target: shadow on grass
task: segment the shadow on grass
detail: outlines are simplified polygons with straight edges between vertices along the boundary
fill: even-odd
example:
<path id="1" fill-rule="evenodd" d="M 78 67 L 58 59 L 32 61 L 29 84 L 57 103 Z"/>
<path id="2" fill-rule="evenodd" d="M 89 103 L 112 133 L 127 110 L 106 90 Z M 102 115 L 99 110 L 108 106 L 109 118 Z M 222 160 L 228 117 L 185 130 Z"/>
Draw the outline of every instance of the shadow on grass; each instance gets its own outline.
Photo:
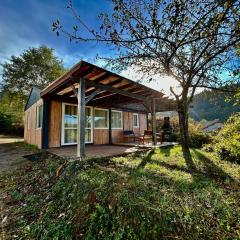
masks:
<path id="1" fill-rule="evenodd" d="M 150 150 L 147 154 L 148 155 L 144 156 L 142 160 L 138 166 L 137 165 L 136 171 L 145 167 L 147 163 L 151 162 L 152 155 L 154 154 L 154 150 Z"/>
<path id="2" fill-rule="evenodd" d="M 214 179 L 215 178 L 220 178 L 224 180 L 227 179 L 234 180 L 231 176 L 224 171 L 223 170 L 223 169 L 216 165 L 213 161 L 198 150 L 197 149 L 193 149 L 193 151 L 197 158 L 202 162 L 204 166 L 204 170 L 203 174 L 205 174 L 210 177 Z"/>
<path id="3" fill-rule="evenodd" d="M 171 152 L 171 150 L 173 147 L 174 146 L 170 146 L 168 147 L 161 147 L 159 148 L 161 155 L 162 153 L 165 157 L 169 157 Z"/>
<path id="4" fill-rule="evenodd" d="M 178 164 L 170 164 L 164 161 L 158 160 L 153 160 L 152 157 L 153 153 L 154 155 L 154 150 L 149 151 L 142 159 L 142 160 L 136 168 L 132 169 L 131 170 L 131 174 L 135 174 L 139 172 L 139 170 L 144 169 L 144 168 L 148 163 L 151 164 L 156 164 L 169 170 L 175 170 L 190 174 L 193 178 L 193 182 L 197 182 L 200 179 L 208 178 L 210 180 L 219 180 L 224 181 L 227 179 L 234 181 L 234 179 L 219 167 L 210 159 L 202 153 L 199 151 L 193 148 L 193 152 L 196 157 L 203 163 L 203 169 L 198 169 L 195 165 L 192 159 L 191 167 L 187 164 L 187 167 L 176 165 Z M 165 154 L 169 154 L 170 157 L 170 153 L 171 147 L 167 150 L 165 149 L 161 151 L 160 149 L 160 152 Z M 192 167 L 193 163 L 194 167 Z"/>

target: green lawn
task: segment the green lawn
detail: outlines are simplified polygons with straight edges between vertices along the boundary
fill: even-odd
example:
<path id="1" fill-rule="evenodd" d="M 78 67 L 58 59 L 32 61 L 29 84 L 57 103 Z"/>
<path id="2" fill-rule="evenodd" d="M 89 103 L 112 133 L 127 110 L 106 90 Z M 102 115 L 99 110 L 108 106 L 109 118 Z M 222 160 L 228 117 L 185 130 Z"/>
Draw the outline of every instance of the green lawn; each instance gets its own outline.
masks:
<path id="1" fill-rule="evenodd" d="M 214 156 L 196 149 L 192 149 L 193 162 L 191 168 L 186 165 L 181 153 L 180 146 L 121 157 L 95 160 L 90 162 L 82 167 L 71 164 L 64 165 L 60 176 L 56 178 L 56 171 L 61 163 L 55 159 L 47 159 L 15 173 L 10 175 L 1 177 L 1 186 L 4 192 L 3 196 L 4 214 L 9 217 L 3 225 L 6 233 L 19 239 L 240 239 L 240 187 L 239 183 L 240 173 L 240 166 L 219 160 Z"/>

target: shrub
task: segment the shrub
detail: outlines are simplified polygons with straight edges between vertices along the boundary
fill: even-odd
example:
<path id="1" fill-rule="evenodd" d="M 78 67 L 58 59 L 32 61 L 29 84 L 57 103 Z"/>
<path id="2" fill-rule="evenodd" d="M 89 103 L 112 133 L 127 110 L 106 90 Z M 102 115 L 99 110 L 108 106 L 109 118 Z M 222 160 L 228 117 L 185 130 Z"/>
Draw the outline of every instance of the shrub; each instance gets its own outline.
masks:
<path id="1" fill-rule="evenodd" d="M 199 148 L 203 147 L 204 144 L 209 144 L 212 140 L 212 136 L 208 133 L 207 133 L 202 130 L 202 126 L 199 124 L 194 123 L 196 122 L 190 121 L 189 124 L 189 132 L 190 142 L 190 146 L 195 148 Z"/>
<path id="2" fill-rule="evenodd" d="M 197 124 L 197 123 L 190 119 L 189 124 L 189 132 L 190 144 L 189 142 L 190 147 L 196 148 L 200 148 L 204 146 L 202 145 L 208 144 L 212 142 L 212 135 L 203 131 L 202 128 L 201 124 Z M 173 133 L 173 134 L 176 139 L 176 140 L 180 142 L 180 133 L 179 129 L 175 129 L 175 130 Z"/>
<path id="3" fill-rule="evenodd" d="M 0 129 L 2 129 L 2 131 L 7 131 L 12 128 L 12 118 L 10 114 L 7 114 L 1 111 L 0 112 Z"/>
<path id="4" fill-rule="evenodd" d="M 221 159 L 235 162 L 240 163 L 240 113 L 231 116 L 227 121 L 224 126 L 219 132 L 216 136 L 215 139 L 214 149 Z"/>

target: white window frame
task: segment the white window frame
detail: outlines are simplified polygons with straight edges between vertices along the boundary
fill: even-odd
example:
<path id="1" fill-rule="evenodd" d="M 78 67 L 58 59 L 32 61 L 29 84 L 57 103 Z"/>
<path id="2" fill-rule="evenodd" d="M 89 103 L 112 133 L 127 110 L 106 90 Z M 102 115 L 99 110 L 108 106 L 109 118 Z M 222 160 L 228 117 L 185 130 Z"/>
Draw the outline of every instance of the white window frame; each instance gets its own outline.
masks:
<path id="1" fill-rule="evenodd" d="M 112 114 L 113 112 L 120 113 L 121 113 L 121 127 L 117 128 L 112 127 L 112 129 L 123 129 L 123 112 L 122 111 L 112 110 Z M 111 127 L 112 125 L 112 118 L 111 120 Z"/>
<path id="2" fill-rule="evenodd" d="M 63 101 L 62 106 L 62 116 L 61 137 L 61 143 L 62 147 L 64 145 L 73 145 L 77 144 L 77 142 L 67 143 L 64 142 L 64 130 L 67 129 L 78 129 L 78 127 L 76 128 L 65 128 L 64 125 L 65 106 L 66 105 L 77 106 L 75 107 L 79 106 L 77 104 L 65 103 Z M 91 131 L 91 141 L 89 142 L 85 142 L 86 144 L 91 143 L 93 143 L 93 123 L 94 125 L 93 118 L 94 120 L 93 113 L 93 107 L 89 106 L 85 106 L 86 108 L 90 108 L 91 112 L 92 121 L 91 126 L 91 128 L 84 128 L 86 129 L 90 129 Z"/>
<path id="3" fill-rule="evenodd" d="M 133 128 L 139 128 L 139 114 L 137 113 L 133 113 Z M 134 116 L 137 116 L 137 125 L 134 125 Z"/>
<path id="4" fill-rule="evenodd" d="M 37 117 L 36 122 L 36 129 L 42 129 L 42 125 L 40 128 L 39 125 L 39 109 L 42 105 L 43 108 L 43 104 L 39 104 L 38 106 L 37 104 L 36 115 L 36 119 Z M 43 119 L 41 120 L 43 121 Z M 43 122 L 41 123 L 43 124 Z"/>
<path id="5" fill-rule="evenodd" d="M 109 129 L 109 109 L 98 108 L 94 108 L 94 129 Z M 107 127 L 96 127 L 95 124 L 95 110 L 102 110 L 107 112 Z"/>

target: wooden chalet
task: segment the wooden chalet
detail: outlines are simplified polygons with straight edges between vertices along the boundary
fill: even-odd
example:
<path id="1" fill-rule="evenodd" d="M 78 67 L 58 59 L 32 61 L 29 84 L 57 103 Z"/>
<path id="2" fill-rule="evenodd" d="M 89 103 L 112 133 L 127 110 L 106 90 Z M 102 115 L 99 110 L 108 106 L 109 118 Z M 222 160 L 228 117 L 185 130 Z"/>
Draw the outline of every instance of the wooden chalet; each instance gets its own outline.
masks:
<path id="1" fill-rule="evenodd" d="M 82 158 L 85 154 L 85 144 L 111 144 L 123 142 L 123 131 L 132 130 L 136 134 L 143 134 L 144 130 L 148 130 L 148 113 L 152 114 L 152 120 L 153 144 L 157 144 L 156 135 L 156 112 L 160 112 L 172 110 L 175 108 L 173 101 L 164 96 L 164 94 L 104 69 L 84 61 L 81 61 L 62 76 L 50 84 L 43 90 L 33 87 L 27 102 L 25 110 L 25 123 L 24 138 L 26 142 L 37 146 L 44 149 L 69 145 L 77 144 L 77 156 Z"/>

